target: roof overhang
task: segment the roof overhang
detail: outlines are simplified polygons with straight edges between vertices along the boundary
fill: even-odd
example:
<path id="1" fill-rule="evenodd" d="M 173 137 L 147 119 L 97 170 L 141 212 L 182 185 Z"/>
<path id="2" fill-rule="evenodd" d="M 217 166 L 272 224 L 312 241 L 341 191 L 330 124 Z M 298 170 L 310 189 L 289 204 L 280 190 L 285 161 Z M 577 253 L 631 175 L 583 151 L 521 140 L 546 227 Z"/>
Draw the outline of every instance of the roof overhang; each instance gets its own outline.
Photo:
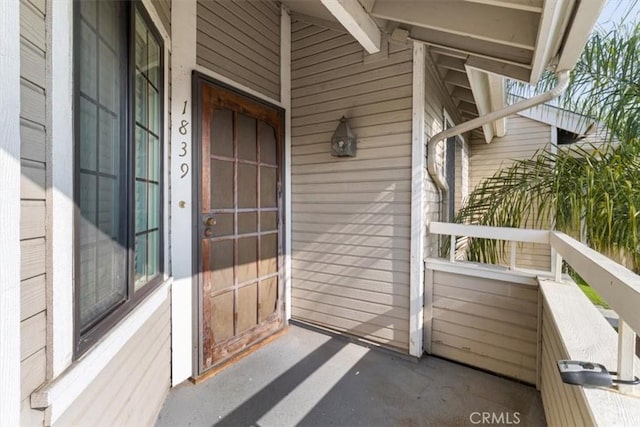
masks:
<path id="1" fill-rule="evenodd" d="M 336 19 L 370 54 L 379 49 L 380 32 L 387 32 L 392 40 L 405 39 L 429 45 L 432 57 L 438 66 L 443 66 L 443 77 L 452 95 L 456 92 L 467 98 L 456 101 L 468 110 L 470 118 L 504 106 L 504 78 L 510 78 L 533 84 L 539 80 L 545 69 L 558 70 L 573 69 L 606 0 L 282 0 L 294 12 L 306 14 L 321 4 L 325 6 L 323 19 Z M 503 124 L 493 124 L 491 132 L 484 128 L 485 139 L 503 132 Z M 467 91 L 471 91 L 475 102 L 469 102 Z M 454 61 L 458 70 L 450 69 Z M 503 100 L 501 106 L 496 100 Z"/>
<path id="2" fill-rule="evenodd" d="M 366 2 L 372 17 L 386 21 L 387 28 L 398 27 L 407 30 L 410 38 L 443 49 L 448 49 L 465 55 L 467 60 L 476 68 L 511 78 L 535 84 L 546 68 L 556 66 L 560 69 L 571 69 L 575 64 L 606 0 L 379 0 Z M 340 0 L 354 2 L 358 0 Z"/>

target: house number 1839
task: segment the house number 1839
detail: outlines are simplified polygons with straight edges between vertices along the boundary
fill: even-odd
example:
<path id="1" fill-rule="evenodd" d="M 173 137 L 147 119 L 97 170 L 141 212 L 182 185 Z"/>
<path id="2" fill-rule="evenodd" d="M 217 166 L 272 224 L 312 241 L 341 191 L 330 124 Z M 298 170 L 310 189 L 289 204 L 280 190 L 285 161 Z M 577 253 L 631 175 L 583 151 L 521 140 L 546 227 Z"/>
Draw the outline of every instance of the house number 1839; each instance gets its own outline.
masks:
<path id="1" fill-rule="evenodd" d="M 180 123 L 178 130 L 179 134 L 185 136 L 188 132 L 189 122 L 183 119 Z M 189 164 L 183 161 L 180 165 L 180 178 L 182 179 L 186 177 L 189 172 Z M 180 157 L 186 157 L 188 153 L 188 143 L 185 141 L 180 141 L 180 153 L 177 155 Z M 182 113 L 183 117 L 186 113 L 187 102 L 185 99 Z"/>

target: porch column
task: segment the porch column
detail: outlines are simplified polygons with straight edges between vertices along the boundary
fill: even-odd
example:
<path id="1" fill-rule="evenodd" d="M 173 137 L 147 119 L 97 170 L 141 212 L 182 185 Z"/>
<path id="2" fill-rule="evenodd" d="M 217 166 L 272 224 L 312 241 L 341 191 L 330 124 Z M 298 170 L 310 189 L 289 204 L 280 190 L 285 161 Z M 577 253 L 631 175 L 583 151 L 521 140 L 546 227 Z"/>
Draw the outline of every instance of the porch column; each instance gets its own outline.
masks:
<path id="1" fill-rule="evenodd" d="M 172 385 L 177 385 L 194 374 L 194 357 L 197 353 L 197 330 L 194 326 L 194 294 L 192 242 L 192 217 L 193 213 L 192 186 L 193 173 L 192 154 L 194 147 L 192 136 L 192 110 L 191 77 L 196 64 L 196 46 L 197 4 L 195 0 L 175 2 L 171 10 L 172 16 L 172 49 L 171 64 L 172 68 L 171 135 L 172 146 L 171 159 L 171 241 L 172 272 L 174 279 L 172 287 L 171 321 L 172 327 Z M 186 142 L 186 156 L 183 150 Z"/>
<path id="2" fill-rule="evenodd" d="M 424 254 L 425 224 L 424 201 L 425 169 L 425 83 L 425 48 L 423 44 L 414 42 L 413 47 L 412 139 L 412 172 L 411 195 L 411 237 L 410 260 L 410 313 L 409 336 L 409 353 L 414 356 L 419 357 L 423 354 L 423 316 L 424 294 Z"/>
<path id="3" fill-rule="evenodd" d="M 284 232 L 285 241 L 284 250 L 284 282 L 285 293 L 284 297 L 285 311 L 285 318 L 288 322 L 291 318 L 291 293 L 292 289 L 291 278 L 291 255 L 292 251 L 291 246 L 292 242 L 291 223 L 291 17 L 287 8 L 281 4 L 281 44 L 280 48 L 281 62 L 281 99 L 282 106 L 285 110 L 285 136 L 284 134 L 285 158 L 284 164 L 285 170 L 285 176 L 284 181 L 285 189 L 284 204 L 284 215 L 285 219 Z"/>
<path id="4" fill-rule="evenodd" d="M 0 271 L 0 379 L 0 411 L 2 422 L 8 425 L 20 425 L 20 240 L 20 75 L 20 36 L 19 32 L 20 18 L 20 5 L 18 0 L 5 0 L 0 2 L 0 27 L 3 33 L 0 39 L 0 92 L 0 166 Z"/>

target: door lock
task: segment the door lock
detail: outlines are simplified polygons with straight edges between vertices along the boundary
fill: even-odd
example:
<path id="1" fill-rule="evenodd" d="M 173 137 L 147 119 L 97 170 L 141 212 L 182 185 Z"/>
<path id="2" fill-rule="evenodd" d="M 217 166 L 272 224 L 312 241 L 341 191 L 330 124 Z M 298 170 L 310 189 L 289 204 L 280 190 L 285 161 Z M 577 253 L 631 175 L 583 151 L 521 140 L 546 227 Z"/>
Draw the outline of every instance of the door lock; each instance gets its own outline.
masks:
<path id="1" fill-rule="evenodd" d="M 210 216 L 206 217 L 203 220 L 205 226 L 210 227 L 215 226 L 217 222 L 215 218 L 216 217 Z"/>
<path id="2" fill-rule="evenodd" d="M 204 232 L 204 236 L 208 238 L 212 237 L 214 235 L 214 231 L 210 228 L 205 228 Z"/>

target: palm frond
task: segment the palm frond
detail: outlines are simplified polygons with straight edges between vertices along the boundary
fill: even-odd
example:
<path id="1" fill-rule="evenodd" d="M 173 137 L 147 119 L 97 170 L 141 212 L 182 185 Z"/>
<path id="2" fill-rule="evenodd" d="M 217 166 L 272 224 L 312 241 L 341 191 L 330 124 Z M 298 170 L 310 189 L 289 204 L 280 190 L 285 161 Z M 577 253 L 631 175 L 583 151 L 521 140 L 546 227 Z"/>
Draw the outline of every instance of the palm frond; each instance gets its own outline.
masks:
<path id="1" fill-rule="evenodd" d="M 572 75 L 569 88 L 557 103 L 560 107 L 579 113 L 591 120 L 600 123 L 610 131 L 608 137 L 618 141 L 618 145 L 588 146 L 573 146 L 558 151 L 541 150 L 531 158 L 520 160 L 483 181 L 475 188 L 456 217 L 456 221 L 483 225 L 517 227 L 555 228 L 580 238 L 580 230 L 585 229 L 587 243 L 595 249 L 615 257 L 628 259 L 635 271 L 640 271 L 640 22 L 633 25 L 622 25 L 608 32 L 597 30 L 592 34 Z M 469 259 L 497 263 L 504 258 L 504 243 L 477 239 L 470 243 L 468 253 Z M 555 76 L 549 72 L 537 85 L 535 92 L 546 91 L 555 84 Z M 532 92 L 523 85 L 512 83 L 509 89 L 512 93 L 530 96 Z"/>

